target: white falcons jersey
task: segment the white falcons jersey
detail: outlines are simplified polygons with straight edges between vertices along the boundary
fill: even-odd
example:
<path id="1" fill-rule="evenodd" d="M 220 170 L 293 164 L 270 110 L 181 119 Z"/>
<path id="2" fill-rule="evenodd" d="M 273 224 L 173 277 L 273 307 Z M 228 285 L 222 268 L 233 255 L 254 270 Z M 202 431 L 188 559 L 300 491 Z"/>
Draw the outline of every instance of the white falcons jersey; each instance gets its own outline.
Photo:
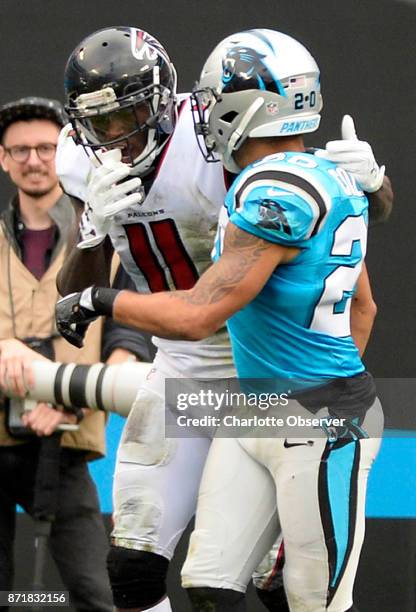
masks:
<path id="1" fill-rule="evenodd" d="M 218 163 L 207 163 L 200 153 L 194 132 L 190 100 L 186 99 L 182 106 L 176 128 L 164 151 L 153 183 L 142 203 L 115 215 L 110 235 L 114 247 L 121 259 L 123 266 L 134 282 L 139 292 L 153 292 L 179 289 L 184 290 L 193 287 L 198 278 L 211 264 L 211 252 L 215 238 L 219 212 L 222 208 L 226 192 L 222 165 Z M 183 377 L 225 377 L 234 376 L 231 349 L 226 328 L 222 329 L 212 336 L 199 342 L 169 340 L 154 338 L 154 342 Z"/>

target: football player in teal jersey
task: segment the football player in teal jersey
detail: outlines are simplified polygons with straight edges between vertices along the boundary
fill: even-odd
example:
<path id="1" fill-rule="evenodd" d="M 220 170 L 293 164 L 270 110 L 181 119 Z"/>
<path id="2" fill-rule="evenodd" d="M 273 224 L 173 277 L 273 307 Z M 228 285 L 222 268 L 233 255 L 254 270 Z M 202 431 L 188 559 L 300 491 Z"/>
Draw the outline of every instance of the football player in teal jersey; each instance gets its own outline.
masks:
<path id="1" fill-rule="evenodd" d="M 253 30 L 238 34 L 208 58 L 195 95 L 199 137 L 206 145 L 208 158 L 218 155 L 227 170 L 240 173 L 230 189 L 221 215 L 216 243 L 216 262 L 191 289 L 147 296 L 94 287 L 62 299 L 57 306 L 58 327 L 68 340 L 79 340 L 81 327 L 100 314 L 112 315 L 115 319 L 168 338 L 198 340 L 210 335 L 227 321 L 239 377 L 254 378 L 286 382 L 286 389 L 301 380 L 303 392 L 294 394 L 282 416 L 322 417 L 322 427 L 306 426 L 300 437 L 292 438 L 287 428 L 280 437 L 215 438 L 210 450 L 200 490 L 196 523 L 189 554 L 182 575 L 195 611 L 245 611 L 244 592 L 252 572 L 282 529 L 286 558 L 283 578 L 291 612 L 345 612 L 352 609 L 352 589 L 364 535 L 366 482 L 371 465 L 378 452 L 383 420 L 372 377 L 365 369 L 360 356 L 371 330 L 372 316 L 356 326 L 354 304 L 372 301 L 364 263 L 367 239 L 368 201 L 364 193 L 380 188 L 384 172 L 374 162 L 361 182 L 331 160 L 330 151 L 307 152 L 301 135 L 318 129 L 322 104 L 318 66 L 307 50 L 293 38 L 268 30 Z M 324 422 L 332 419 L 340 421 L 342 426 L 325 427 Z M 360 330 L 355 343 L 351 327 Z M 353 130 L 350 118 L 345 129 Z"/>

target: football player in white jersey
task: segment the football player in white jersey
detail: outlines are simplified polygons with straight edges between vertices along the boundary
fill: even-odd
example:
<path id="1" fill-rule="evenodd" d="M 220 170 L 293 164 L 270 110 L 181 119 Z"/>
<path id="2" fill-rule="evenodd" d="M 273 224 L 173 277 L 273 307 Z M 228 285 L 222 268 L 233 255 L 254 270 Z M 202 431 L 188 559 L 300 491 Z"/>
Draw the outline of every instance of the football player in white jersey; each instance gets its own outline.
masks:
<path id="1" fill-rule="evenodd" d="M 62 295 L 81 290 L 91 284 L 107 285 L 110 255 L 115 248 L 138 291 L 149 292 L 191 288 L 209 265 L 218 217 L 227 188 L 221 164 L 208 164 L 200 155 L 194 133 L 190 98 L 176 99 L 176 73 L 164 48 L 149 34 L 134 28 L 109 28 L 95 33 L 80 43 L 71 55 L 65 73 L 67 108 L 78 145 L 75 151 L 67 129 L 61 140 L 58 167 L 65 189 L 83 198 L 86 204 L 81 225 L 81 240 L 70 256 L 60 275 L 58 285 Z M 206 340 L 196 342 L 154 339 L 158 352 L 147 382 L 140 390 L 127 422 L 119 449 L 114 488 L 114 527 L 108 564 L 115 605 L 120 609 L 170 611 L 165 585 L 167 567 L 179 538 L 194 512 L 199 483 L 210 441 L 202 438 L 164 439 L 164 381 L 166 377 L 202 379 L 235 377 L 227 332 L 222 328 Z M 375 191 L 373 211 L 378 218 L 385 216 L 391 204 L 389 185 L 380 172 L 373 176 L 374 156 L 367 144 L 349 140 L 327 154 L 340 156 L 340 164 L 357 163 L 357 172 L 362 174 L 368 189 Z M 71 340 L 81 343 L 82 339 L 75 330 Z M 269 610 L 284 610 L 270 604 Z M 82 146 L 92 159 L 90 164 Z M 83 179 L 89 184 L 84 192 Z"/>

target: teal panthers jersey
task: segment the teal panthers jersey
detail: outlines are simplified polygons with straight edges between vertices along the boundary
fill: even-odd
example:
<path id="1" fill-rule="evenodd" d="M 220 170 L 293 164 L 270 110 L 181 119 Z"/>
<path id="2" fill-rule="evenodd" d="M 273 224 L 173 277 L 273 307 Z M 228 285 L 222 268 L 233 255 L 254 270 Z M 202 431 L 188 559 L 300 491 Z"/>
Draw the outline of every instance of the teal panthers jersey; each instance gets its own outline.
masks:
<path id="1" fill-rule="evenodd" d="M 350 329 L 350 313 L 351 303 L 366 251 L 368 216 L 368 201 L 352 176 L 334 164 L 308 153 L 279 153 L 265 158 L 249 166 L 237 177 L 227 195 L 220 221 L 214 253 L 214 259 L 220 254 L 222 237 L 228 220 L 243 230 L 274 243 L 300 249 L 300 253 L 288 264 L 279 265 L 257 297 L 228 321 L 235 363 L 239 376 L 243 378 L 281 378 L 322 380 L 356 375 L 364 370 L 358 351 L 352 339 Z"/>

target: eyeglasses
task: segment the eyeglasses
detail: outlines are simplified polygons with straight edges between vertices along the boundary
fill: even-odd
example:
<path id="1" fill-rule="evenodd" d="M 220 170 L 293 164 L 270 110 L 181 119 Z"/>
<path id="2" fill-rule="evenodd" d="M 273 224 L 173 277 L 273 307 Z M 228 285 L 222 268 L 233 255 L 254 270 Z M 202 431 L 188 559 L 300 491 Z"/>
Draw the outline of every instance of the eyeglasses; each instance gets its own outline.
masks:
<path id="1" fill-rule="evenodd" d="M 18 145 L 7 148 L 8 147 L 4 147 L 5 150 L 10 156 L 13 160 L 19 163 L 25 163 L 29 158 L 31 150 L 35 150 L 39 159 L 45 162 L 51 161 L 55 156 L 57 145 L 50 143 L 42 143 L 38 145 L 33 147 L 22 145 Z"/>

